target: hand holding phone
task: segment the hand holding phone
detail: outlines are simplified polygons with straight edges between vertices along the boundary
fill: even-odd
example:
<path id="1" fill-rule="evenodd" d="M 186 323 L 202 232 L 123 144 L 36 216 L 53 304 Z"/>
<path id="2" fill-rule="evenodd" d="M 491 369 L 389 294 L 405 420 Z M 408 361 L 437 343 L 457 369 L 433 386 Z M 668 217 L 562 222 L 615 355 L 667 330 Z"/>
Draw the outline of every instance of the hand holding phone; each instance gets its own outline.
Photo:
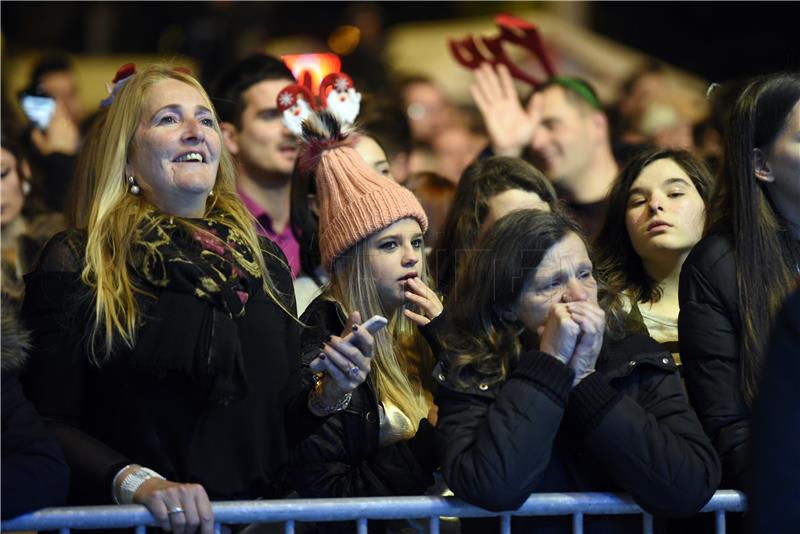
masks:
<path id="1" fill-rule="evenodd" d="M 388 325 L 388 320 L 384 317 L 380 315 L 375 315 L 369 319 L 360 326 L 364 328 L 372 335 L 373 335 Z"/>
<path id="2" fill-rule="evenodd" d="M 364 328 L 370 335 L 374 335 L 388 325 L 388 321 L 385 317 L 376 314 L 361 325 L 360 328 Z M 352 339 L 356 336 L 357 329 L 355 329 L 352 332 L 347 334 L 343 339 L 343 341 L 351 342 L 357 346 L 357 340 Z M 354 329 L 357 326 L 358 325 L 354 325 Z"/>
<path id="3" fill-rule="evenodd" d="M 20 96 L 20 104 L 25 114 L 31 123 L 37 128 L 41 130 L 46 130 L 49 125 L 56 107 L 56 103 L 54 99 L 46 95 L 34 95 L 24 91 Z"/>

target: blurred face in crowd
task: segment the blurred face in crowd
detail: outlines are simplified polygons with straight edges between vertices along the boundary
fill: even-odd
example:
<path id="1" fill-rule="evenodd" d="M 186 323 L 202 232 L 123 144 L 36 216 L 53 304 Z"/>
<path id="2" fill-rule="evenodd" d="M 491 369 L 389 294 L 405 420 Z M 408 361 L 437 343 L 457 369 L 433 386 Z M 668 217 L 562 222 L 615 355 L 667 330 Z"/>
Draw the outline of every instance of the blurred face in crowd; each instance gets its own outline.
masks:
<path id="1" fill-rule="evenodd" d="M 528 278 L 518 299 L 514 311 L 527 330 L 535 333 L 544 322 L 552 306 L 559 303 L 586 301 L 597 303 L 597 283 L 593 275 L 591 262 L 585 245 L 577 234 L 570 232 L 563 239 L 552 246 L 547 252 L 533 274 Z"/>
<path id="2" fill-rule="evenodd" d="M 493 223 L 509 213 L 513 211 L 524 209 L 536 209 L 549 212 L 550 207 L 537 193 L 520 189 L 510 189 L 497 194 L 489 198 L 487 205 L 488 210 L 482 225 L 482 231 L 488 229 Z"/>
<path id="3" fill-rule="evenodd" d="M 455 184 L 459 182 L 462 174 L 469 164 L 474 161 L 486 143 L 486 139 L 473 133 L 467 127 L 454 125 L 443 129 L 433 140 L 433 145 L 437 162 L 436 167 L 437 173 Z"/>
<path id="4" fill-rule="evenodd" d="M 688 253 L 701 238 L 705 220 L 705 206 L 702 198 L 687 173 L 672 159 L 665 158 L 654 161 L 645 167 L 630 187 L 625 220 L 629 238 L 636 253 L 644 260 L 655 261 L 666 251 Z"/>
<path id="5" fill-rule="evenodd" d="M 12 153 L 4 148 L 0 152 L 0 173 L 2 177 L 2 183 L 0 190 L 0 224 L 4 226 L 13 221 L 21 212 L 24 202 L 24 195 L 22 189 L 23 181 L 17 159 Z"/>
<path id="6" fill-rule="evenodd" d="M 156 83 L 145 93 L 140 122 L 134 134 L 129 153 L 126 174 L 134 176 L 145 198 L 166 213 L 187 216 L 202 216 L 206 198 L 214 185 L 219 165 L 221 142 L 210 103 L 192 86 L 174 79 L 166 79 Z"/>
<path id="7" fill-rule="evenodd" d="M 394 180 L 391 170 L 390 164 L 384 151 L 378 143 L 373 138 L 362 135 L 355 146 L 355 149 L 368 165 L 381 175 Z"/>
<path id="8" fill-rule="evenodd" d="M 254 84 L 241 94 L 244 106 L 240 119 L 240 128 L 236 129 L 232 124 L 225 124 L 226 145 L 249 175 L 254 176 L 268 174 L 287 176 L 291 175 L 298 153 L 297 141 L 288 129 L 283 125 L 282 116 L 276 105 L 278 92 L 294 81 L 288 79 L 266 80 Z"/>
<path id="9" fill-rule="evenodd" d="M 553 184 L 568 188 L 571 181 L 576 177 L 586 174 L 592 164 L 595 151 L 601 139 L 602 125 L 598 123 L 597 114 L 568 99 L 564 89 L 558 85 L 546 89 L 539 94 L 542 100 L 541 118 L 532 140 L 532 150 L 538 167 Z"/>
<path id="10" fill-rule="evenodd" d="M 414 140 L 430 143 L 434 138 L 448 123 L 448 106 L 444 95 L 439 89 L 430 83 L 421 82 L 411 84 L 404 89 L 404 101 L 411 131 L 411 135 Z"/>
<path id="11" fill-rule="evenodd" d="M 782 215 L 796 226 L 800 233 L 800 101 L 794 107 L 784 127 L 775 139 L 766 156 L 766 167 L 768 171 L 768 190 L 772 200 Z"/>
<path id="12" fill-rule="evenodd" d="M 54 71 L 43 75 L 40 80 L 40 85 L 48 95 L 60 102 L 65 106 L 70 117 L 75 124 L 79 124 L 82 119 L 83 114 L 77 82 L 74 74 L 68 70 Z"/>
<path id="13" fill-rule="evenodd" d="M 424 244 L 422 231 L 418 222 L 411 218 L 404 218 L 375 233 L 368 238 L 367 245 L 368 262 L 383 306 L 388 312 L 392 312 L 405 303 L 405 292 L 408 279 L 419 277 L 421 270 L 420 262 L 422 258 Z"/>

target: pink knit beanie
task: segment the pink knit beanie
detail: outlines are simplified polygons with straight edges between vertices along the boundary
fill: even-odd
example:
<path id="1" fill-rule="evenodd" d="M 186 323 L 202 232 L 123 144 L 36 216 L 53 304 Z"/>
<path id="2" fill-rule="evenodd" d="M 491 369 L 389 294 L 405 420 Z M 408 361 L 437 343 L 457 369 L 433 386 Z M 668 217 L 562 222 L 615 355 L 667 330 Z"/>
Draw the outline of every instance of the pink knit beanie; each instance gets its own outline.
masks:
<path id="1" fill-rule="evenodd" d="M 322 265 L 329 272 L 335 260 L 354 245 L 376 232 L 406 217 L 415 218 L 424 233 L 428 227 L 428 220 L 422 207 L 412 192 L 390 179 L 380 175 L 366 163 L 353 147 L 358 137 L 342 130 L 342 126 L 333 115 L 326 111 L 310 115 L 303 124 L 303 138 L 305 145 L 301 150 L 300 160 L 301 170 L 315 173 L 320 214 L 320 246 Z"/>

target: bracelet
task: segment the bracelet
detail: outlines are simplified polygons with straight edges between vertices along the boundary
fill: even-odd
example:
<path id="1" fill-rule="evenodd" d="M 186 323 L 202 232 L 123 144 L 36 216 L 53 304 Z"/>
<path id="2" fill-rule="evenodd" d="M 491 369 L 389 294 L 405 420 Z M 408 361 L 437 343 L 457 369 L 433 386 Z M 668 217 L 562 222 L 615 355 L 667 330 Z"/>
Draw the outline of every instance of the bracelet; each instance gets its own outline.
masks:
<path id="1" fill-rule="evenodd" d="M 148 468 L 139 466 L 136 464 L 129 464 L 121 469 L 115 476 L 112 481 L 112 498 L 116 504 L 132 504 L 134 494 L 145 481 L 154 478 L 165 480 L 163 476 L 156 472 Z M 122 473 L 127 469 L 135 466 L 136 468 L 123 478 L 117 490 L 117 482 Z"/>
<path id="2" fill-rule="evenodd" d="M 309 393 L 308 400 L 308 408 L 313 414 L 319 417 L 327 416 L 345 409 L 350 403 L 352 396 L 352 392 L 348 392 L 339 400 L 335 403 L 330 405 L 326 405 L 321 402 L 321 393 L 322 391 L 321 382 L 318 382 L 315 388 Z"/>

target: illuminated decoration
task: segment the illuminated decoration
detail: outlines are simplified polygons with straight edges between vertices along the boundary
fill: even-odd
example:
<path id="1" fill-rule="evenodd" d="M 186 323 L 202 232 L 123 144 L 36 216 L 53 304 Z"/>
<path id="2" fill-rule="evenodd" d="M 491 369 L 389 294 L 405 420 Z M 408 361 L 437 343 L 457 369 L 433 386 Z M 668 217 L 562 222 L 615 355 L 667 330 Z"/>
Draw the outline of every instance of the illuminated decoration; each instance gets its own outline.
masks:
<path id="1" fill-rule="evenodd" d="M 314 94 L 318 93 L 321 81 L 329 74 L 340 72 L 341 66 L 341 59 L 336 54 L 326 53 L 315 53 L 313 54 L 303 54 L 287 55 L 281 56 L 281 58 L 294 75 L 298 83 L 306 87 Z"/>
<path id="2" fill-rule="evenodd" d="M 359 45 L 361 37 L 361 32 L 359 28 L 351 25 L 345 25 L 335 29 L 327 40 L 328 45 L 331 50 L 340 55 L 347 55 L 353 52 Z"/>

